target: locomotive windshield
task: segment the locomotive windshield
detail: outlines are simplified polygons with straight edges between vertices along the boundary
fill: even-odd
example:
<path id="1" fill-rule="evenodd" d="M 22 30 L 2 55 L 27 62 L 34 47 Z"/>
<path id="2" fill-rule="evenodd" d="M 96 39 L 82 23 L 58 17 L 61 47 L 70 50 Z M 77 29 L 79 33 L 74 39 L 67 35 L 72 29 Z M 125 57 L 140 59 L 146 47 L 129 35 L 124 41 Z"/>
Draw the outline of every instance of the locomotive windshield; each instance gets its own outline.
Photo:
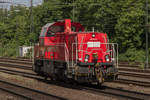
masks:
<path id="1" fill-rule="evenodd" d="M 53 26 L 49 27 L 49 31 L 48 29 L 47 35 L 48 37 L 53 36 L 55 36 L 55 33 L 60 32 L 64 32 L 64 26 Z"/>
<path id="2" fill-rule="evenodd" d="M 64 32 L 64 26 L 51 26 L 49 29 L 50 31 L 55 33 L 58 32 Z"/>

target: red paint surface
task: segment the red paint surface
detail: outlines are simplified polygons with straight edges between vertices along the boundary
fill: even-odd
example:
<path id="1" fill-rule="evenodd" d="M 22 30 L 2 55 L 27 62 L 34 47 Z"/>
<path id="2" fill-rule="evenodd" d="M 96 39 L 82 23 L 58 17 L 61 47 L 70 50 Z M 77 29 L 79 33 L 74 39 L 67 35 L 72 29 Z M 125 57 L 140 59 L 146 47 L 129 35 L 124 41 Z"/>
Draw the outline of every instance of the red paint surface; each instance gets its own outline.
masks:
<path id="1" fill-rule="evenodd" d="M 106 49 L 106 44 L 102 44 L 105 43 L 107 43 L 107 34 L 103 33 L 93 32 L 84 32 L 84 28 L 80 23 L 70 22 L 72 21 L 68 19 L 64 21 L 66 22 L 57 22 L 51 25 L 51 26 L 44 27 L 43 26 L 42 31 L 45 29 L 46 30 L 44 34 L 44 36 L 40 36 L 39 41 L 40 41 L 38 46 L 37 44 L 35 47 L 35 58 L 56 60 L 63 61 L 69 60 L 70 61 L 75 61 L 76 59 L 81 62 L 84 62 L 85 58 L 85 55 L 88 54 L 89 56 L 89 61 L 87 62 L 93 62 L 94 56 L 93 58 L 93 54 L 97 53 L 98 57 L 98 62 L 106 62 L 105 59 L 105 55 L 109 54 L 110 53 L 106 53 L 107 47 Z M 57 32 L 56 31 L 55 36 L 51 36 L 49 37 L 47 36 L 48 32 L 52 26 L 59 26 L 64 27 L 64 32 Z M 93 42 L 100 42 L 100 47 L 88 47 L 88 44 L 86 43 L 90 43 Z M 70 29 L 73 27 L 74 27 L 74 31 Z M 93 34 L 95 34 L 95 37 L 92 37 Z M 81 31 L 83 32 L 78 32 Z M 42 35 L 42 32 L 41 33 Z"/>

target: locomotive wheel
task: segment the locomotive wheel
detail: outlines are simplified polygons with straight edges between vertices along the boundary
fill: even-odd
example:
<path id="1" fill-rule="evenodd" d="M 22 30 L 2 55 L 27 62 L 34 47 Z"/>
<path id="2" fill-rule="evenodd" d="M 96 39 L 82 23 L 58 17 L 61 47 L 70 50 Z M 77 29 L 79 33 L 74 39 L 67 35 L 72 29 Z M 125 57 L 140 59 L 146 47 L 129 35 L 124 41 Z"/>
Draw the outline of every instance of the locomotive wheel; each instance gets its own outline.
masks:
<path id="1" fill-rule="evenodd" d="M 44 80 L 47 80 L 48 77 L 46 76 L 45 75 Z"/>
<path id="2" fill-rule="evenodd" d="M 114 76 L 114 80 L 118 80 L 118 74 Z"/>
<path id="3" fill-rule="evenodd" d="M 98 88 L 102 86 L 102 84 L 98 82 L 97 81 L 97 86 Z"/>
<path id="4" fill-rule="evenodd" d="M 44 77 L 44 80 L 47 80 L 47 77 Z"/>

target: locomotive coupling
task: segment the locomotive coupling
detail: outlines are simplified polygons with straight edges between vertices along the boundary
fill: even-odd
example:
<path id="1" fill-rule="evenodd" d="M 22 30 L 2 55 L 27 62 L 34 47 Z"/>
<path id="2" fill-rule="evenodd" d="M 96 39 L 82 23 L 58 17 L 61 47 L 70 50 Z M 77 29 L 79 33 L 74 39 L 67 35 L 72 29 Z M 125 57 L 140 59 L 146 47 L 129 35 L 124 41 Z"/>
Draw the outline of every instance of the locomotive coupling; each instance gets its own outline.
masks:
<path id="1" fill-rule="evenodd" d="M 99 83 L 103 83 L 104 81 L 108 81 L 115 80 L 117 76 L 118 71 L 113 65 L 112 66 L 110 62 L 109 64 L 107 63 L 96 63 L 94 67 L 95 68 L 94 72 L 95 70 L 95 75 L 97 80 Z"/>
<path id="2" fill-rule="evenodd" d="M 96 78 L 98 83 L 103 83 L 104 81 L 104 74 L 101 67 L 100 67 L 98 63 L 96 64 L 95 65 L 95 72 Z"/>

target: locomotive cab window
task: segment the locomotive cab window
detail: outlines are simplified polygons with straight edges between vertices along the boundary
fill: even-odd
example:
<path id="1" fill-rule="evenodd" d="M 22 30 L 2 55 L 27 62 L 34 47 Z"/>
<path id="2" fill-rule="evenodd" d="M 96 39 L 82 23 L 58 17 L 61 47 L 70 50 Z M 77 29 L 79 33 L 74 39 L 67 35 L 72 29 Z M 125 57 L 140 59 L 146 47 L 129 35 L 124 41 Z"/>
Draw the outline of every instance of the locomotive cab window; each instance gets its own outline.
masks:
<path id="1" fill-rule="evenodd" d="M 50 30 L 48 30 L 47 35 L 47 37 L 55 36 L 55 33 Z"/>
<path id="2" fill-rule="evenodd" d="M 78 31 L 79 32 L 83 32 L 81 27 Z"/>
<path id="3" fill-rule="evenodd" d="M 49 27 L 49 29 L 47 33 L 47 35 L 48 37 L 55 36 L 56 33 L 59 32 L 64 32 L 64 27 L 62 26 L 53 26 Z"/>
<path id="4" fill-rule="evenodd" d="M 71 29 L 73 32 L 76 32 L 76 27 L 74 26 L 72 26 Z"/>

